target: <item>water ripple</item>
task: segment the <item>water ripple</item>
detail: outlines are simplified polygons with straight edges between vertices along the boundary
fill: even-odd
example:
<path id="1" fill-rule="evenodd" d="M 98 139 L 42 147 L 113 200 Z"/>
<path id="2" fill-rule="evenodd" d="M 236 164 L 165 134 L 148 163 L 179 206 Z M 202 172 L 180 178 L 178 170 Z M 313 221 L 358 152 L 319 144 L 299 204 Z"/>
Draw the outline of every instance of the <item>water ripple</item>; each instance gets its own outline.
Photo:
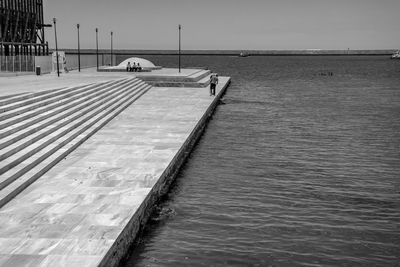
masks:
<path id="1" fill-rule="evenodd" d="M 127 265 L 150 266 L 398 266 L 400 262 L 400 92 L 399 64 L 381 57 L 274 57 L 244 58 L 193 57 L 192 61 L 203 66 L 213 61 L 211 68 L 234 77 L 224 101 L 227 105 L 221 105 L 189 161 L 180 174 L 164 206 L 174 211 L 172 216 L 161 216 L 158 222 L 149 226 L 143 245 L 137 248 Z M 174 58 L 154 58 L 161 65 L 165 65 Z M 322 71 L 332 71 L 334 76 L 317 75 Z"/>

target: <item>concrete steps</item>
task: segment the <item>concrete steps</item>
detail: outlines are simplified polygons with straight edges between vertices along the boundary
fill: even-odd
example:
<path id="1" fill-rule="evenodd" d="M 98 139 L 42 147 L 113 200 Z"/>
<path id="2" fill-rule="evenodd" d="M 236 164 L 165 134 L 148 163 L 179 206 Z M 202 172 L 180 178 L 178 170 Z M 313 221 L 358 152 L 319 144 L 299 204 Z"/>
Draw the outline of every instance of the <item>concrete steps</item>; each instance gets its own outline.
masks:
<path id="1" fill-rule="evenodd" d="M 16 93 L 18 94 L 14 94 L 8 95 L 0 96 L 0 100 L 2 100 L 14 97 L 19 95 L 23 95 L 28 94 L 30 93 Z"/>
<path id="2" fill-rule="evenodd" d="M 116 85 L 112 85 L 108 89 L 106 85 L 103 89 L 101 85 L 98 87 L 102 89 L 100 89 L 93 93 L 82 98 L 77 97 L 69 98 L 65 101 L 69 103 L 66 105 L 62 105 L 62 103 L 56 103 L 50 106 L 18 116 L 7 121 L 0 122 L 0 150 L 6 145 L 1 140 L 6 136 L 10 136 L 10 134 L 18 132 L 23 130 L 30 129 L 29 127 L 33 125 L 37 125 L 37 123 L 52 118 L 57 114 L 64 115 L 57 117 L 52 120 L 48 121 L 46 125 L 41 125 L 41 127 L 47 126 L 54 123 L 57 123 L 58 121 L 66 116 L 70 115 L 85 106 L 89 104 L 93 103 L 97 101 L 106 95 L 109 95 L 113 93 L 115 88 L 116 89 L 124 88 L 125 84 L 122 80 Z M 30 131 L 28 134 L 32 134 L 34 132 Z M 5 137 L 4 141 L 8 140 Z M 14 138 L 13 141 L 17 141 Z"/>
<path id="3" fill-rule="evenodd" d="M 16 125 L 18 127 L 22 129 L 19 134 L 13 135 L 9 135 L 0 141 L 0 149 L 3 151 L 7 151 L 4 149 L 12 144 L 15 150 L 20 141 L 29 136 L 31 141 L 38 141 L 40 137 L 39 133 L 47 130 L 50 134 L 52 129 L 56 129 L 57 126 L 63 126 L 77 119 L 85 113 L 101 105 L 103 103 L 99 101 L 103 98 L 103 101 L 113 97 L 117 94 L 121 92 L 125 85 L 121 87 L 104 92 L 100 95 L 82 103 L 75 103 L 83 101 L 77 101 L 65 107 L 58 108 L 55 112 L 51 111 L 43 114 L 34 120 L 43 122 L 40 124 L 34 124 L 30 126 L 31 122 L 26 123 L 22 122 Z M 4 132 L 13 132 L 16 127 L 14 127 L 9 130 Z M 139 85 L 141 81 L 135 81 L 134 85 Z M 0 132 L 2 134 L 6 134 Z"/>
<path id="4" fill-rule="evenodd" d="M 28 105 L 26 104 L 32 103 L 49 98 L 68 92 L 79 89 L 86 86 L 91 86 L 89 85 L 82 85 L 82 86 L 66 88 L 62 88 L 50 90 L 43 91 L 29 94 L 24 94 L 11 97 L 4 100 L 0 101 L 0 113 L 10 110 L 19 106 Z"/>
<path id="5" fill-rule="evenodd" d="M 198 76 L 202 78 L 195 81 L 189 81 L 191 82 L 185 81 L 147 81 L 146 79 L 146 83 L 156 87 L 185 87 L 198 88 L 207 87 L 210 83 L 210 79 L 211 75 L 208 71 L 205 75 L 205 73 L 200 76 Z"/>
<path id="6" fill-rule="evenodd" d="M 189 78 L 194 78 L 195 80 L 193 81 L 199 81 L 208 76 L 212 73 L 211 72 L 210 70 L 200 70 L 200 71 L 189 76 Z"/>
<path id="7" fill-rule="evenodd" d="M 199 81 L 205 77 L 210 75 L 212 71 L 208 70 L 204 70 L 200 69 L 193 73 L 188 76 L 179 76 L 173 75 L 169 76 L 163 75 L 158 75 L 148 74 L 150 75 L 144 74 L 142 75 L 138 74 L 137 77 L 147 82 L 156 82 L 163 81 L 161 82 L 180 83 L 190 83 L 190 82 L 194 83 Z"/>
<path id="8" fill-rule="evenodd" d="M 152 87 L 137 78 L 128 78 L 109 82 L 79 86 L 72 88 L 65 88 L 30 94 L 19 95 L 8 98 L 0 99 L 0 207 L 4 205 L 17 195 L 60 161 Z"/>
<path id="9" fill-rule="evenodd" d="M 31 99 L 25 99 L 19 100 L 7 105 L 0 105 L 0 121 L 6 120 L 9 118 L 26 113 L 32 110 L 37 110 L 37 112 L 41 112 L 37 109 L 41 107 L 46 107 L 46 109 L 50 109 L 56 106 L 60 106 L 63 102 L 70 101 L 73 99 L 78 99 L 83 96 L 88 95 L 95 90 L 104 89 L 118 82 L 113 81 L 113 82 L 103 84 L 99 86 L 98 85 L 84 86 L 76 88 L 72 88 L 65 90 L 61 90 L 52 94 L 47 94 L 43 96 L 32 97 Z"/>

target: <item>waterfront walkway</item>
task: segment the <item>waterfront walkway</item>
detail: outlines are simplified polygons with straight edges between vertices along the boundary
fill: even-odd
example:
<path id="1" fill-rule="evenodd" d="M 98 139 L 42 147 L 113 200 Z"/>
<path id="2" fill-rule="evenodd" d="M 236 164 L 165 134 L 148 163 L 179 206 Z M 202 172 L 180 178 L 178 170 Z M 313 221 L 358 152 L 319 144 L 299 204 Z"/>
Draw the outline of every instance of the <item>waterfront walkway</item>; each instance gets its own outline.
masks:
<path id="1" fill-rule="evenodd" d="M 53 89 L 63 88 L 87 84 L 103 82 L 125 78 L 136 76 L 140 77 L 141 76 L 148 77 L 146 76 L 166 77 L 170 78 L 177 77 L 188 77 L 199 71 L 199 69 L 182 69 L 180 74 L 177 69 L 169 68 L 164 68 L 160 70 L 154 70 L 150 72 L 97 72 L 95 68 L 88 68 L 86 69 L 82 69 L 80 73 L 76 70 L 71 71 L 68 73 L 61 73 L 59 78 L 56 74 L 49 74 L 38 76 L 32 75 L 0 77 L 0 97 L 10 95 L 36 92 Z"/>
<path id="2" fill-rule="evenodd" d="M 176 162 L 182 159 L 182 153 L 187 154 L 186 147 L 193 139 L 194 133 L 216 105 L 220 96 L 210 98 L 208 88 L 179 88 L 153 87 L 89 139 L 16 197 L 0 209 L 0 266 L 104 266 L 117 264 L 128 245 L 145 220 L 153 195 L 159 194 L 176 166 Z M 88 83 L 125 77 L 127 73 L 113 73 L 106 76 L 102 73 L 95 77 L 86 77 L 84 82 Z M 229 77 L 221 77 L 217 90 L 217 94 L 227 87 Z M 58 87 L 69 86 L 68 81 L 63 84 L 56 80 Z"/>

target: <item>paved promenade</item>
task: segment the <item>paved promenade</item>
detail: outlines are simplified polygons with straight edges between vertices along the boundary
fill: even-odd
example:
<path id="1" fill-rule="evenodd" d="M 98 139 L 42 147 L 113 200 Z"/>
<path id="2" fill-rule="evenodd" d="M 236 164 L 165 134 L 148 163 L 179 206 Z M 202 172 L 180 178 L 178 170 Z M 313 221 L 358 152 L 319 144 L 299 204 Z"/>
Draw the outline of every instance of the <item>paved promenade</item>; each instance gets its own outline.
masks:
<path id="1" fill-rule="evenodd" d="M 33 75 L 0 77 L 0 96 L 33 92 L 52 89 L 63 88 L 71 86 L 76 86 L 81 84 L 85 84 L 120 79 L 128 76 L 130 73 L 121 72 L 117 73 L 109 73 L 106 75 L 96 72 L 96 68 L 81 69 L 81 72 L 74 70 L 68 73 L 61 73 L 59 78 L 56 74 L 48 74 L 39 76 Z"/>
<path id="2" fill-rule="evenodd" d="M 172 88 L 154 87 L 145 94 L 67 157 L 10 202 L 0 209 L 0 266 L 98 266 L 110 250 L 129 222 L 138 219 L 137 215 L 150 191 L 154 189 L 162 175 L 185 143 L 199 121 L 216 98 L 209 96 L 209 88 Z M 217 93 L 227 84 L 229 78 L 221 77 L 217 89 Z M 86 82 L 104 79 L 102 72 L 100 76 L 86 78 Z M 124 73 L 113 73 L 106 76 L 118 78 L 128 74 Z M 64 84 L 56 83 L 62 87 Z"/>
<path id="3" fill-rule="evenodd" d="M 154 70 L 151 72 L 141 72 L 137 73 L 133 72 L 97 72 L 95 68 L 88 68 L 86 69 L 82 69 L 80 73 L 76 70 L 71 71 L 68 73 L 61 73 L 59 78 L 56 74 L 48 74 L 39 76 L 33 75 L 0 77 L 0 97 L 2 96 L 25 93 L 35 92 L 52 89 L 63 88 L 80 85 L 120 79 L 122 78 L 135 76 L 137 74 L 140 76 L 150 76 L 159 75 L 165 77 L 186 77 L 199 71 L 198 69 L 182 69 L 181 73 L 178 73 L 176 69 L 170 68 L 164 68 L 160 70 Z"/>

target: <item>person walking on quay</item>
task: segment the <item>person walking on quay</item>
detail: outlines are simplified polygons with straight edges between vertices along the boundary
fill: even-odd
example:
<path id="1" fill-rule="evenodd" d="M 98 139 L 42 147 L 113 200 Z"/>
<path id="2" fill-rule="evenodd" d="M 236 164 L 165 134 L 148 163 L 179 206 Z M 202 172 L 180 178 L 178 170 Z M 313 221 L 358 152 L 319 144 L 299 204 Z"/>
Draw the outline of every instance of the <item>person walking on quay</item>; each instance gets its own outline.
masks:
<path id="1" fill-rule="evenodd" d="M 126 71 L 129 72 L 131 71 L 131 66 L 130 62 L 128 62 L 126 67 Z"/>
<path id="2" fill-rule="evenodd" d="M 218 74 L 214 74 L 216 75 L 211 75 L 210 80 L 210 96 L 215 96 L 215 92 L 216 86 L 218 83 Z"/>

